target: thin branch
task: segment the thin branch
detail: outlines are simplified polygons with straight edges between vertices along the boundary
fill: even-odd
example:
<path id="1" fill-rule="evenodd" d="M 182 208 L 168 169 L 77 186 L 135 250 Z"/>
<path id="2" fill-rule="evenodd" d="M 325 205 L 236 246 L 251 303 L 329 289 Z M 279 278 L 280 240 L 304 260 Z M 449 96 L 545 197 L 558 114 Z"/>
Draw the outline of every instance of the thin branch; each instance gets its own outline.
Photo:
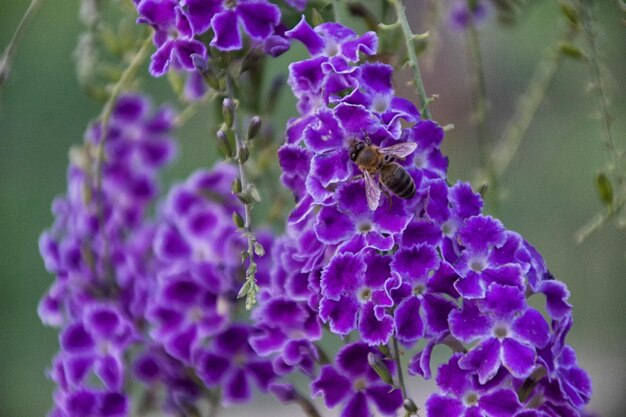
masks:
<path id="1" fill-rule="evenodd" d="M 101 124 L 100 131 L 100 139 L 97 150 L 95 165 L 95 181 L 97 204 L 98 220 L 100 229 L 104 234 L 104 203 L 101 191 L 102 190 L 103 172 L 108 124 L 113 110 L 114 104 L 126 85 L 135 75 L 138 69 L 143 62 L 151 45 L 151 35 L 144 40 L 141 47 L 136 53 L 127 67 L 115 85 L 104 107 L 99 119 Z M 108 259 L 108 243 L 106 238 L 103 238 L 103 256 L 105 260 Z"/>
<path id="2" fill-rule="evenodd" d="M 470 12 L 470 18 L 468 44 L 473 67 L 474 79 L 474 90 L 476 113 L 476 120 L 478 131 L 478 138 L 479 158 L 481 169 L 486 176 L 487 184 L 491 189 L 488 195 L 491 203 L 491 207 L 494 212 L 497 212 L 499 198 L 498 183 L 498 179 L 495 173 L 494 164 L 490 154 L 490 149 L 493 144 L 493 140 L 489 126 L 488 109 L 489 105 L 488 101 L 482 56 L 478 34 L 474 20 Z"/>
<path id="3" fill-rule="evenodd" d="M 563 59 L 563 55 L 560 50 L 559 45 L 566 41 L 570 41 L 573 37 L 575 31 L 570 25 L 555 42 L 543 51 L 543 55 L 536 67 L 533 75 L 524 92 L 518 101 L 515 112 L 509 121 L 505 129 L 500 142 L 493 152 L 492 159 L 494 163 L 496 176 L 501 177 L 510 164 L 528 130 L 533 119 L 545 97 L 547 91 Z"/>
<path id="4" fill-rule="evenodd" d="M 396 363 L 398 376 L 398 384 L 401 390 L 403 399 L 404 400 L 408 399 L 401 362 L 399 346 L 397 339 L 393 335 L 392 340 L 394 351 L 394 358 Z"/>
<path id="5" fill-rule="evenodd" d="M 45 0 L 32 0 L 29 6 L 22 17 L 17 27 L 2 56 L 0 56 L 0 94 L 2 89 L 10 75 L 11 68 L 16 52 L 26 30 L 29 26 L 33 18 Z"/>
<path id="6" fill-rule="evenodd" d="M 96 184 L 98 193 L 100 192 L 102 181 L 102 175 L 103 167 L 108 124 L 115 104 L 117 99 L 130 80 L 134 77 L 141 64 L 142 64 L 152 43 L 152 36 L 150 35 L 144 40 L 140 49 L 136 52 L 128 66 L 124 71 L 114 87 L 104 107 L 99 119 L 101 123 L 100 133 L 101 137 L 98 147 L 96 165 Z"/>
<path id="7" fill-rule="evenodd" d="M 609 111 L 609 101 L 604 88 L 596 37 L 593 26 L 595 19 L 588 1 L 579 1 L 578 6 L 584 31 L 589 45 L 589 63 L 592 79 L 600 104 L 600 112 L 603 124 L 602 133 L 604 144 L 609 154 L 610 160 L 608 164 L 608 170 L 614 174 L 619 188 L 619 198 L 609 203 L 605 210 L 597 214 L 575 233 L 575 241 L 580 244 L 589 236 L 622 211 L 626 198 L 626 179 L 622 159 L 623 155 L 614 142 L 611 128 L 612 118 Z"/>
<path id="8" fill-rule="evenodd" d="M 248 244 L 247 255 L 249 262 L 246 274 L 246 281 L 240 293 L 240 296 L 246 295 L 246 309 L 250 310 L 256 301 L 256 295 L 258 291 L 255 274 L 256 272 L 256 265 L 254 260 L 255 252 L 256 237 L 252 231 L 251 222 L 252 224 L 252 202 L 241 202 L 244 203 L 244 223 L 242 228 Z M 245 192 L 249 192 L 251 185 L 247 177 L 244 165 L 247 159 L 247 148 L 244 143 L 239 134 L 237 125 L 238 121 L 236 113 L 236 102 L 234 96 L 234 82 L 230 74 L 227 74 L 226 91 L 227 97 L 234 107 L 232 125 L 232 132 L 235 138 L 236 150 L 236 158 L 239 174 L 239 178 L 241 189 Z M 246 154 L 245 158 L 242 156 Z"/>
<path id="9" fill-rule="evenodd" d="M 341 21 L 341 19 L 339 7 L 340 0 L 331 0 L 333 9 L 334 20 L 336 23 L 340 23 Z"/>
<path id="10" fill-rule="evenodd" d="M 395 8 L 398 21 L 402 29 L 404 36 L 409 60 L 408 63 L 413 73 L 414 82 L 419 99 L 421 108 L 423 115 L 426 119 L 432 119 L 432 117 L 429 107 L 428 109 L 429 100 L 424 87 L 413 43 L 415 36 L 412 32 L 407 19 L 405 8 L 401 0 L 389 0 Z"/>
<path id="11" fill-rule="evenodd" d="M 574 234 L 574 239 L 577 244 L 580 244 L 588 238 L 592 234 L 599 229 L 610 220 L 616 217 L 622 210 L 624 206 L 624 200 L 620 199 L 614 203 L 611 207 L 597 214 L 593 217 Z"/>
<path id="12" fill-rule="evenodd" d="M 593 27 L 594 17 L 590 8 L 590 2 L 584 1 L 580 1 L 581 16 L 584 30 L 590 50 L 589 62 L 591 67 L 594 84 L 597 89 L 600 103 L 603 125 L 604 142 L 612 158 L 612 162 L 616 169 L 619 159 L 618 153 L 614 141 L 611 128 L 612 119 L 609 110 L 609 104 L 603 84 L 599 61 L 600 62 L 595 33 Z"/>
<path id="13" fill-rule="evenodd" d="M 174 121 L 174 125 L 178 127 L 185 125 L 197 112 L 200 107 L 205 104 L 212 101 L 218 96 L 217 92 L 213 90 L 209 90 L 198 100 L 194 101 L 189 104 L 181 111 L 178 114 Z"/>
<path id="14" fill-rule="evenodd" d="M 305 414 L 309 417 L 322 417 L 318 411 L 310 399 L 309 399 L 297 391 L 296 392 L 296 397 L 293 402 L 297 403 L 301 407 Z"/>

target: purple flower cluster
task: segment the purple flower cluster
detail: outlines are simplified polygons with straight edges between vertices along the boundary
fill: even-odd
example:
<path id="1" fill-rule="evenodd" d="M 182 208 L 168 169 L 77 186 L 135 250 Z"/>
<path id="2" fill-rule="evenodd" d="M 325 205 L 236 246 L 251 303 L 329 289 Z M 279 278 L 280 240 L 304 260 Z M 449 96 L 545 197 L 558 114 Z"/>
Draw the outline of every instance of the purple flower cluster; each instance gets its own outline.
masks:
<path id="1" fill-rule="evenodd" d="M 158 264 L 153 284 L 153 295 L 148 303 L 146 316 L 152 341 L 163 348 L 166 354 L 177 360 L 183 366 L 193 370 L 208 388 L 220 385 L 224 404 L 250 401 L 251 396 L 249 381 L 253 381 L 264 391 L 274 375 L 270 361 L 258 359 L 248 343 L 249 327 L 233 321 L 237 294 L 245 278 L 245 271 L 241 263 L 240 254 L 247 244 L 231 220 L 231 212 L 242 212 L 241 204 L 231 192 L 231 185 L 236 176 L 236 168 L 223 162 L 210 171 L 197 171 L 184 183 L 173 186 L 159 211 L 153 249 Z M 257 276 L 260 283 L 268 280 L 267 263 L 259 262 Z M 259 241 L 271 248 L 272 238 L 268 232 L 259 232 Z M 166 385 L 170 376 L 164 373 Z M 192 396 L 185 401 L 197 399 Z"/>
<path id="2" fill-rule="evenodd" d="M 145 98 L 135 95 L 127 95 L 119 98 L 113 110 L 104 135 L 102 125 L 97 123 L 88 130 L 83 147 L 72 150 L 68 176 L 68 188 L 65 196 L 57 198 L 52 205 L 56 223 L 40 237 L 40 249 L 47 269 L 57 278 L 39 304 L 39 315 L 44 323 L 62 328 L 60 339 L 61 350 L 54 361 L 50 376 L 57 384 L 55 416 L 112 416 L 127 415 L 129 408 L 128 400 L 123 392 L 125 373 L 123 362 L 129 348 L 141 339 L 139 323 L 145 312 L 146 298 L 150 278 L 148 267 L 141 261 L 149 255 L 155 227 L 143 219 L 157 195 L 158 171 L 174 157 L 174 145 L 170 133 L 173 123 L 173 112 L 166 107 L 151 112 L 150 104 Z M 101 145 L 104 150 L 102 165 L 96 162 Z"/>
<path id="3" fill-rule="evenodd" d="M 309 377 L 312 396 L 322 396 L 328 408 L 342 407 L 342 417 L 362 417 L 376 412 L 393 417 L 403 405 L 409 416 L 416 408 L 402 384 L 401 349 L 416 349 L 407 366 L 408 374 L 435 380 L 439 391 L 429 396 L 424 408 L 427 417 L 579 417 L 591 397 L 591 382 L 565 339 L 573 323 L 568 289 L 550 274 L 540 254 L 517 233 L 507 230 L 500 221 L 482 214 L 483 200 L 467 183 L 447 183 L 447 159 L 439 149 L 445 132 L 436 122 L 425 119 L 411 102 L 395 95 L 392 66 L 372 61 L 379 43 L 374 31 L 361 35 L 336 22 L 311 27 L 304 17 L 291 31 L 282 26 L 279 7 L 265 0 L 135 0 L 140 22 L 152 25 L 157 49 L 151 64 L 152 75 L 163 75 L 169 67 L 191 71 L 209 52 L 200 37 L 222 52 L 263 43 L 268 55 L 285 51 L 293 39 L 302 43 L 311 57 L 289 65 L 289 84 L 296 98 L 299 115 L 288 122 L 285 142 L 278 151 L 282 183 L 293 193 L 295 204 L 281 237 L 255 228 L 255 239 L 267 253 L 255 262 L 256 282 L 260 288 L 250 324 L 242 318 L 237 296 L 247 276 L 241 257 L 249 250 L 246 236 L 238 227 L 246 214 L 235 194 L 239 171 L 225 162 L 210 170 L 199 170 L 171 189 L 158 204 L 158 172 L 174 157 L 173 114 L 167 107 L 152 111 L 146 99 L 134 94 L 119 98 L 107 123 L 90 126 L 84 145 L 71 151 L 67 194 L 53 203 L 55 222 L 39 241 L 46 268 L 57 277 L 38 307 L 42 322 L 61 328 L 60 349 L 48 374 L 57 385 L 53 417 L 128 416 L 131 409 L 156 408 L 175 415 L 198 414 L 198 404 L 205 399 L 227 405 L 249 402 L 254 389 L 269 391 L 282 401 L 304 401 L 288 379 L 297 372 Z M 320 345 L 325 331 L 346 339 L 345 345 L 331 358 Z M 437 345 L 446 345 L 454 351 L 433 375 L 430 358 Z M 133 407 L 126 393 L 133 380 L 141 381 L 146 400 Z M 286 0 L 293 7 L 304 8 L 304 0 Z"/>
<path id="4" fill-rule="evenodd" d="M 300 116 L 288 122 L 286 141 L 277 154 L 283 170 L 282 181 L 293 193 L 297 204 L 289 217 L 287 231 L 274 248 L 273 274 L 262 290 L 254 317 L 257 329 L 250 342 L 260 355 L 275 354 L 274 370 L 284 374 L 297 369 L 312 377 L 312 394 L 323 396 L 328 407 L 343 406 L 343 417 L 367 415 L 372 405 L 385 415 L 394 415 L 403 402 L 400 393 L 376 376 L 368 363 L 368 353 L 379 355 L 382 362 L 389 360 L 375 348 L 396 341 L 409 348 L 423 341 L 423 347 L 409 362 L 409 373 L 431 379 L 430 357 L 435 346 L 446 343 L 457 352 L 438 370 L 437 383 L 441 392 L 432 395 L 426 405 L 426 416 L 536 416 L 579 415 L 591 392 L 589 376 L 577 366 L 573 350 L 563 343 L 572 321 L 566 286 L 552 277 L 538 252 L 517 233 L 506 230 L 498 220 L 481 214 L 482 198 L 466 183 L 446 183 L 447 160 L 439 151 L 444 132 L 436 123 L 421 118 L 419 111 L 409 102 L 394 95 L 391 66 L 360 61 L 361 55 L 375 55 L 378 37 L 370 32 L 361 36 L 341 25 L 327 22 L 312 29 L 304 19 L 285 35 L 303 42 L 312 58 L 291 64 L 289 83 L 298 101 Z M 335 365 L 324 365 L 318 372 L 313 365 L 319 354 L 315 344 L 320 338 L 320 322 L 339 337 L 356 333 L 360 342 L 348 345 L 338 353 Z M 404 183 L 413 181 L 415 193 L 403 199 L 380 176 L 385 163 L 405 172 Z M 360 167 L 353 151 L 358 142 L 380 154 L 382 162 L 368 168 Z M 384 158 L 385 150 L 400 145 L 412 151 L 404 158 Z M 530 297 L 543 299 L 546 316 L 528 303 Z M 372 203 L 373 188 L 388 195 Z"/>
<path id="5" fill-rule="evenodd" d="M 138 22 L 150 25 L 154 30 L 154 40 L 157 50 L 151 60 L 150 71 L 153 76 L 161 76 L 171 67 L 177 70 L 194 71 L 192 55 L 197 54 L 203 58 L 207 58 L 207 46 L 199 38 L 208 33 L 212 34 L 209 46 L 222 51 L 242 50 L 246 41 L 243 34 L 248 36 L 253 45 L 262 44 L 267 54 L 277 56 L 289 49 L 289 43 L 284 34 L 285 28 L 281 21 L 281 14 L 278 6 L 266 0 L 134 0 L 139 15 Z M 299 9 L 303 9 L 305 1 L 289 0 L 290 5 Z"/>
<path id="6" fill-rule="evenodd" d="M 55 358 L 49 375 L 57 385 L 53 417 L 128 416 L 132 407 L 127 395 L 129 379 L 134 377 L 143 383 L 147 393 L 165 387 L 164 402 L 153 406 L 177 413 L 186 411 L 201 399 L 202 389 L 220 387 L 224 404 L 245 402 L 251 398 L 251 383 L 265 391 L 275 375 L 270 360 L 258 358 L 248 342 L 251 327 L 234 321 L 236 297 L 245 275 L 239 256 L 245 242 L 231 220 L 231 213 L 242 211 L 241 205 L 231 192 L 231 185 L 236 176 L 236 168 L 222 163 L 211 171 L 198 171 L 183 183 L 172 187 L 166 199 L 158 205 L 156 218 L 151 219 L 150 210 L 156 202 L 158 172 L 174 155 L 174 144 L 170 136 L 174 113 L 165 107 L 151 113 L 149 102 L 136 94 L 120 97 L 115 105 L 104 136 L 101 124 L 94 124 L 88 131 L 85 144 L 72 152 L 72 163 L 69 168 L 67 194 L 54 202 L 55 223 L 40 239 L 41 252 L 48 270 L 57 278 L 40 303 L 39 314 L 44 323 L 62 328 L 60 339 L 61 350 Z M 260 284 L 269 282 L 269 263 L 260 260 L 257 275 Z M 273 236 L 261 230 L 258 241 L 271 249 Z M 100 174 L 95 159 L 102 144 L 104 151 Z"/>

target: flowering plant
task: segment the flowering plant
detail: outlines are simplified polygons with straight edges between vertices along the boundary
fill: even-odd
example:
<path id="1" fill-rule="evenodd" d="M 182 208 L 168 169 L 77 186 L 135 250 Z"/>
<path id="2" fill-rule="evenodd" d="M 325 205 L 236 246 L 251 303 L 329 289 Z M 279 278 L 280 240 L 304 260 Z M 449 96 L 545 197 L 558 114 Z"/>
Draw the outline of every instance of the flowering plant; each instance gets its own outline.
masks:
<path id="1" fill-rule="evenodd" d="M 130 47 L 135 53 L 107 95 L 102 115 L 88 127 L 83 144 L 72 148 L 65 195 L 53 201 L 54 224 L 39 238 L 40 253 L 55 280 L 37 308 L 43 323 L 59 328 L 59 350 L 47 374 L 56 385 L 51 416 L 67 417 L 147 415 L 154 412 L 178 416 L 215 415 L 219 408 L 250 402 L 259 395 L 271 395 L 281 402 L 298 404 L 308 417 L 323 416 L 320 405 L 346 416 L 395 415 L 515 417 L 583 416 L 591 395 L 591 381 L 566 339 L 573 323 L 568 287 L 552 275 L 539 251 L 495 217 L 501 161 L 486 156 L 478 183 L 448 180 L 448 160 L 440 148 L 448 127 L 432 119 L 418 63 L 427 35 L 413 35 L 401 0 L 388 0 L 380 19 L 360 2 L 346 8 L 372 29 L 359 32 L 345 23 L 341 2 L 290 0 L 132 0 L 132 10 L 122 9 L 148 36 Z M 215 105 L 219 125 L 210 135 L 225 159 L 212 167 L 202 167 L 178 184 L 164 188 L 161 173 L 178 155 L 174 130 L 205 104 Z M 475 42 L 479 26 L 493 15 L 505 13 L 490 2 L 469 0 L 450 3 L 446 24 Z M 142 74 L 167 77 L 184 110 L 154 106 L 146 94 L 131 91 L 131 82 Z M 262 185 L 271 169 L 280 169 L 280 187 L 294 199 L 290 210 L 279 210 L 273 225 L 258 225 L 260 199 L 279 198 L 275 183 Z M 292 48 L 306 51 L 306 55 L 287 64 L 288 77 L 266 86 L 267 63 Z M 276 134 L 277 98 L 281 85 L 287 85 L 296 101 L 282 135 Z M 410 67 L 420 105 L 398 94 L 394 76 L 405 63 Z M 477 123 L 484 141 L 489 136 L 482 76 L 477 70 Z M 419 404 L 411 386 L 414 379 L 433 380 L 435 389 Z M 572 28 L 586 16 L 584 6 L 563 8 Z M 140 67 L 150 52 L 148 70 Z M 397 21 L 389 19 L 391 5 Z"/>

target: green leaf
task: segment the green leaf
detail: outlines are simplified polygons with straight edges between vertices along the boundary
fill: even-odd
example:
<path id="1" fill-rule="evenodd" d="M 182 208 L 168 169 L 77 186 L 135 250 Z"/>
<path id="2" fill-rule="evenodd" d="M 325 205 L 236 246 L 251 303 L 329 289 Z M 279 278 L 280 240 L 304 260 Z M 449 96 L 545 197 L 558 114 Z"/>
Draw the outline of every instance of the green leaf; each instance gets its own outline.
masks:
<path id="1" fill-rule="evenodd" d="M 570 22 L 572 24 L 577 27 L 580 23 L 580 21 L 577 10 L 569 4 L 562 1 L 559 3 L 561 11 Z"/>
<path id="2" fill-rule="evenodd" d="M 311 12 L 312 14 L 312 26 L 314 27 L 320 25 L 325 22 L 324 18 L 323 17 L 319 11 L 317 9 L 313 8 Z"/>
<path id="3" fill-rule="evenodd" d="M 236 227 L 241 229 L 242 228 L 246 225 L 245 224 L 244 220 L 241 215 L 236 212 L 233 212 L 232 215 L 233 221 Z"/>
<path id="4" fill-rule="evenodd" d="M 561 53 L 568 57 L 578 60 L 587 60 L 587 56 L 585 55 L 583 51 L 576 46 L 570 43 L 562 42 L 559 46 Z"/>
<path id="5" fill-rule="evenodd" d="M 415 34 L 411 40 L 411 42 L 415 51 L 416 56 L 418 56 L 423 52 L 425 51 L 428 44 L 429 32 L 426 32 L 422 34 Z"/>
<path id="6" fill-rule="evenodd" d="M 603 173 L 599 173 L 596 178 L 596 186 L 601 200 L 606 206 L 610 208 L 613 204 L 614 200 L 614 195 L 613 188 L 611 182 L 607 176 L 607 175 Z"/>

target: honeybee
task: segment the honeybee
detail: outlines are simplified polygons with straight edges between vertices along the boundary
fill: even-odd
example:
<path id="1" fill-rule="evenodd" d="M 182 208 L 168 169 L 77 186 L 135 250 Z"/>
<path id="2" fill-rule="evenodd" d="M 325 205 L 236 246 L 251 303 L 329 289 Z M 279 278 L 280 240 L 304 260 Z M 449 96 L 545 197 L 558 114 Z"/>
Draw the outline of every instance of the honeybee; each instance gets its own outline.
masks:
<path id="1" fill-rule="evenodd" d="M 395 159 L 403 159 L 412 153 L 418 146 L 412 142 L 405 142 L 386 147 L 381 147 L 355 139 L 351 144 L 349 150 L 351 159 L 358 167 L 362 171 L 365 181 L 366 196 L 369 208 L 374 211 L 378 206 L 382 190 L 374 179 L 378 173 L 378 181 L 394 194 L 401 198 L 408 199 L 414 196 L 416 189 L 413 179 L 403 166 L 397 163 Z"/>

